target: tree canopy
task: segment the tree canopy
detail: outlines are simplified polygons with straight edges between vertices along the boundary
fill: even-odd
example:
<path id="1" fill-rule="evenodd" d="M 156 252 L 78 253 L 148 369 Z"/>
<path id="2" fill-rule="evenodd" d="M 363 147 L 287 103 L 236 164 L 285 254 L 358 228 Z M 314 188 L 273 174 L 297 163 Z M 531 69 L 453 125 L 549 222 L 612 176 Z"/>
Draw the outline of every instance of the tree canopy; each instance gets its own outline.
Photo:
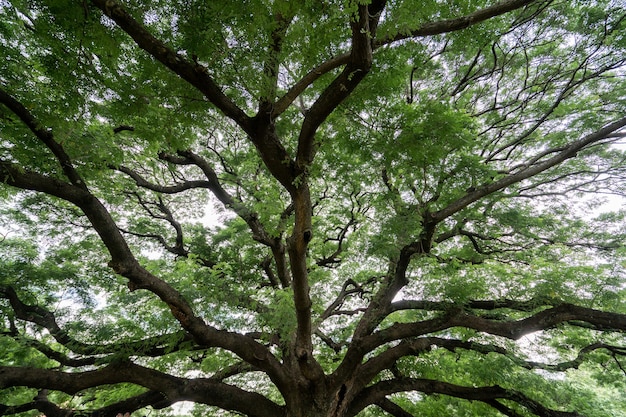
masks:
<path id="1" fill-rule="evenodd" d="M 242 415 L 258 417 L 445 416 L 610 416 L 626 414 L 626 213 L 615 205 L 626 193 L 626 48 L 626 8 L 622 0 L 508 0 L 496 1 L 334 0 L 156 1 L 126 0 L 4 0 L 0 10 L 0 415 L 39 416 L 192 415 Z"/>

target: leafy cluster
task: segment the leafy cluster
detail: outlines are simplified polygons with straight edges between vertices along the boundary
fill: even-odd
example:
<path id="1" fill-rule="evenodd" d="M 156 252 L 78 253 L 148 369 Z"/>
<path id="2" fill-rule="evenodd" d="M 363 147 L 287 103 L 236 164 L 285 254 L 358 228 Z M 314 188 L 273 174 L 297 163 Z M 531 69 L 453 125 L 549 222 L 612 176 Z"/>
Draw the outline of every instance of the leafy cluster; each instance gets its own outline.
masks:
<path id="1" fill-rule="evenodd" d="M 552 0 L 456 1 L 371 0 L 279 1 L 14 1 L 0 3 L 0 310 L 0 416 L 108 416 L 127 413 L 306 417 L 395 416 L 604 416 L 625 414 L 626 354 L 625 229 L 626 159 L 622 141 L 626 134 L 626 14 L 620 1 L 561 2 Z"/>

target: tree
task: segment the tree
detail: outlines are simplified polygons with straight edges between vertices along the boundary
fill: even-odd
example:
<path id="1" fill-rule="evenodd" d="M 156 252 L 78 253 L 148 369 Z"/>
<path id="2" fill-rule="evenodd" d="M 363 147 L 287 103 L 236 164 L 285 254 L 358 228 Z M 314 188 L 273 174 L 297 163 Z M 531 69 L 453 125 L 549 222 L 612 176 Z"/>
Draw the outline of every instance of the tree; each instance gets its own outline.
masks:
<path id="1" fill-rule="evenodd" d="M 624 413 L 625 359 L 624 212 L 607 209 L 603 195 L 624 196 L 625 154 L 620 144 L 626 124 L 626 13 L 619 1 L 558 2 L 549 0 L 457 1 L 180 1 L 16 1 L 1 3 L 0 117 L 2 189 L 0 409 L 3 415 L 112 416 L 149 408 L 166 411 L 180 400 L 198 403 L 197 414 L 277 416 L 603 416 Z"/>

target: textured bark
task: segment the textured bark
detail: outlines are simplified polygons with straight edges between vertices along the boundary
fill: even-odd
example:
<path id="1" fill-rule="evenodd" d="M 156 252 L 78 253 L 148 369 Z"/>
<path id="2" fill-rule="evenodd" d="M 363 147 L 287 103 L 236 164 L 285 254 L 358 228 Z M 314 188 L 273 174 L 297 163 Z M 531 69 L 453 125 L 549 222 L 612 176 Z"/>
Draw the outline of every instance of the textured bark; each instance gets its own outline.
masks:
<path id="1" fill-rule="evenodd" d="M 258 113 L 250 116 L 222 91 L 205 67 L 184 57 L 151 33 L 115 0 L 90 1 L 135 41 L 136 45 L 204 95 L 208 101 L 239 126 L 256 150 L 261 162 L 289 198 L 285 218 L 293 216 L 293 225 L 272 236 L 259 219 L 259 214 L 246 206 L 236 193 L 229 193 L 211 164 L 190 149 L 158 154 L 160 159 L 176 166 L 194 166 L 205 178 L 168 185 L 153 184 L 128 166 L 111 167 L 129 176 L 139 187 L 169 195 L 196 188 L 206 189 L 247 224 L 253 239 L 269 251 L 262 265 L 273 287 L 292 288 L 297 326 L 293 335 L 243 334 L 219 329 L 207 323 L 175 287 L 140 265 L 106 205 L 92 192 L 51 130 L 45 129 L 22 103 L 0 88 L 0 103 L 21 120 L 55 158 L 61 170 L 46 174 L 19 166 L 11 160 L 0 161 L 0 179 L 11 187 L 40 192 L 66 201 L 81 209 L 109 253 L 111 270 L 127 279 L 129 290 L 148 290 L 166 304 L 181 328 L 176 342 L 170 342 L 170 334 L 126 343 L 95 346 L 80 342 L 65 333 L 52 312 L 22 301 L 13 287 L 0 286 L 0 298 L 7 299 L 15 317 L 47 331 L 71 356 L 32 340 L 31 345 L 47 357 L 67 366 L 90 366 L 89 370 L 70 373 L 47 369 L 0 367 L 0 388 L 20 386 L 42 389 L 41 394 L 18 411 L 37 409 L 51 416 L 78 415 L 70 410 L 64 410 L 49 401 L 43 390 L 57 390 L 70 394 L 107 384 L 134 383 L 147 389 L 144 393 L 87 414 L 96 417 L 149 406 L 160 409 L 179 401 L 194 401 L 251 416 L 308 417 L 352 417 L 373 404 L 395 416 L 406 417 L 410 414 L 388 398 L 398 392 L 415 391 L 483 402 L 502 412 L 515 414 L 508 406 L 511 402 L 539 416 L 575 416 L 579 414 L 551 410 L 521 393 L 498 386 L 467 387 L 434 380 L 404 377 L 394 367 L 400 358 L 423 355 L 435 348 L 476 353 L 507 355 L 524 369 L 564 370 L 577 367 L 586 353 L 602 348 L 615 355 L 625 355 L 624 349 L 602 343 L 592 344 L 581 350 L 578 358 L 552 366 L 514 358 L 504 347 L 436 337 L 431 334 L 461 326 L 488 335 L 514 340 L 532 332 L 566 324 L 606 331 L 626 332 L 626 316 L 549 300 L 471 300 L 464 304 L 415 300 L 393 302 L 409 281 L 410 264 L 418 257 L 431 256 L 432 244 L 456 236 L 452 230 L 437 235 L 438 228 L 456 214 L 483 198 L 560 165 L 584 150 L 607 139 L 626 126 L 624 117 L 560 148 L 549 149 L 497 180 L 468 189 L 462 196 L 431 212 L 424 208 L 421 235 L 391 256 L 384 276 L 371 279 L 377 288 L 366 307 L 348 313 L 360 315 L 353 336 L 343 346 L 324 340 L 337 352 L 346 351 L 334 371 L 326 374 L 317 359 L 313 339 L 319 329 L 313 321 L 310 281 L 313 202 L 308 174 L 318 152 L 317 132 L 332 113 L 358 88 L 371 69 L 377 49 L 408 39 L 453 32 L 537 2 L 530 0 L 506 0 L 459 18 L 427 23 L 386 38 L 376 38 L 376 31 L 387 2 L 380 0 L 358 5 L 349 23 L 349 52 L 326 60 L 291 87 L 282 97 L 276 97 L 282 43 L 291 23 L 291 17 L 276 14 L 266 61 L 259 64 L 269 83 L 267 94 L 258 98 Z M 221 348 L 237 356 L 237 362 L 207 378 L 177 377 L 114 357 L 118 349 L 133 349 L 134 355 L 150 357 L 182 349 L 183 343 L 198 351 Z M 302 124 L 290 145 L 280 136 L 274 122 L 309 85 L 337 70 L 303 116 Z M 225 382 L 227 378 L 250 372 L 263 372 L 286 401 L 284 407 L 261 395 Z M 338 298 L 320 315 L 326 320 L 350 295 L 366 293 L 356 282 L 345 281 Z M 430 318 L 418 322 L 385 324 L 391 313 L 411 309 L 431 312 Z M 167 219 L 176 230 L 176 246 L 171 248 L 174 254 L 186 256 L 180 227 L 170 215 Z M 341 251 L 341 244 L 354 220 L 354 215 L 340 233 L 338 251 L 317 264 L 333 263 Z M 502 309 L 514 310 L 518 319 L 497 319 L 487 313 Z M 458 236 L 477 237 L 458 228 Z M 379 378 L 382 372 L 393 374 L 393 379 Z M 0 406 L 0 414 L 17 409 Z M 114 133 L 134 128 L 121 125 Z M 384 184 L 393 191 L 384 171 Z M 6 333 L 16 337 L 20 334 L 14 329 Z M 73 354 L 87 357 L 74 360 Z"/>

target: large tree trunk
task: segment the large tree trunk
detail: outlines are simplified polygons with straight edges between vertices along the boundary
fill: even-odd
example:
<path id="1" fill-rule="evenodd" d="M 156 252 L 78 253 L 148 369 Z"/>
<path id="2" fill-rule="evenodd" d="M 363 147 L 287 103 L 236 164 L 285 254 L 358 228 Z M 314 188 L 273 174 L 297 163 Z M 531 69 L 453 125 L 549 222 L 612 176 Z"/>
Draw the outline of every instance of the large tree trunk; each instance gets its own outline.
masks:
<path id="1" fill-rule="evenodd" d="M 306 366 L 302 367 L 298 362 L 296 356 L 290 356 L 291 360 L 288 361 L 293 381 L 292 388 L 287 393 L 283 392 L 286 404 L 286 415 L 289 417 L 343 417 L 347 415 L 348 406 L 347 406 L 352 394 L 348 387 L 352 387 L 352 383 L 346 384 L 325 375 L 315 379 L 307 378 L 306 374 L 308 367 Z"/>

